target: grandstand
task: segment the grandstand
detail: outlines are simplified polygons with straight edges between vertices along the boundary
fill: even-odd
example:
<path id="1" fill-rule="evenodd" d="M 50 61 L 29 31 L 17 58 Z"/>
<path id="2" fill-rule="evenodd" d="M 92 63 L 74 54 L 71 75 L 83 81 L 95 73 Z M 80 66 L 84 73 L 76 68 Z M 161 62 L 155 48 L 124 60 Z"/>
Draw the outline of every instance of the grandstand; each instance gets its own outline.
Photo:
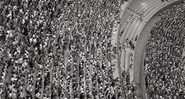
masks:
<path id="1" fill-rule="evenodd" d="M 185 37 L 184 33 L 185 25 L 185 5 L 182 0 L 0 0 L 0 46 L 0 99 L 185 99 L 185 50 L 184 41 Z"/>

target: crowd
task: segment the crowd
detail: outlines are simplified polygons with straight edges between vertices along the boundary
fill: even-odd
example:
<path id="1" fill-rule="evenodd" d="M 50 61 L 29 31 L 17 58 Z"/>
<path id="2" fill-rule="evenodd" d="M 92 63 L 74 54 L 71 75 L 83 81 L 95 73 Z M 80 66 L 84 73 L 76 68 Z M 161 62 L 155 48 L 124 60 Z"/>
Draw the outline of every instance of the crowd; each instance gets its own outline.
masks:
<path id="1" fill-rule="evenodd" d="M 122 99 L 124 94 L 122 89 L 120 88 L 121 84 L 118 76 L 115 80 L 113 73 L 117 65 L 112 63 L 112 61 L 116 56 L 116 52 L 112 50 L 117 46 L 111 44 L 111 38 L 114 24 L 119 24 L 120 7 L 124 0 L 114 1 L 116 0 L 1 0 L 0 3 L 0 58 L 0 95 L 2 99 L 85 99 L 89 98 L 96 99 Z M 125 89 L 128 95 L 132 94 L 134 88 L 131 84 L 127 83 Z"/>
<path id="2" fill-rule="evenodd" d="M 150 99 L 184 99 L 185 97 L 185 75 L 184 64 L 182 64 L 183 60 L 182 56 L 183 50 L 185 46 L 184 42 L 185 40 L 185 34 L 184 30 L 185 26 L 185 5 L 183 4 L 178 4 L 180 5 L 175 5 L 172 7 L 160 13 L 161 20 L 157 22 L 151 31 L 151 34 L 146 46 L 145 67 L 145 75 L 146 73 L 145 79 L 146 89 L 149 95 Z"/>

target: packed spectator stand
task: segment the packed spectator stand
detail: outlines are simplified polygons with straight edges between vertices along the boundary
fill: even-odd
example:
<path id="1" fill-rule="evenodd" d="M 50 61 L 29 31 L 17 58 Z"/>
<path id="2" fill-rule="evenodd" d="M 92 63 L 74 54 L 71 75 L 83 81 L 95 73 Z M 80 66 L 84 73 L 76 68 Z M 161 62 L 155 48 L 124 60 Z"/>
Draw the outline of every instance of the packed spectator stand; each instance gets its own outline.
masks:
<path id="1" fill-rule="evenodd" d="M 178 4 L 180 5 L 175 5 L 172 7 L 160 13 L 161 19 L 160 21 L 156 23 L 156 24 L 151 31 L 151 34 L 146 46 L 145 67 L 145 81 L 147 93 L 149 94 L 150 99 L 184 99 L 185 97 L 185 73 L 182 55 L 185 43 L 184 44 L 185 36 L 185 30 L 184 32 L 185 24 L 185 5 L 183 4 Z"/>
<path id="2" fill-rule="evenodd" d="M 134 92 L 135 92 L 133 84 L 130 84 L 129 81 L 124 81 L 125 85 L 123 89 L 127 91 L 122 90 L 119 76 L 115 80 L 113 73 L 117 65 L 112 63 L 112 59 L 116 58 L 117 53 L 115 49 L 116 45 L 111 45 L 111 38 L 113 30 L 113 25 L 119 24 L 119 20 L 120 6 L 124 0 L 114 1 L 116 0 L 1 0 L 0 3 L 0 57 L 1 61 L 0 62 L 0 95 L 2 99 L 77 99 L 121 99 L 125 96 L 122 94 L 126 94 L 130 99 L 135 97 Z M 128 79 L 127 73 L 121 73 Z"/>

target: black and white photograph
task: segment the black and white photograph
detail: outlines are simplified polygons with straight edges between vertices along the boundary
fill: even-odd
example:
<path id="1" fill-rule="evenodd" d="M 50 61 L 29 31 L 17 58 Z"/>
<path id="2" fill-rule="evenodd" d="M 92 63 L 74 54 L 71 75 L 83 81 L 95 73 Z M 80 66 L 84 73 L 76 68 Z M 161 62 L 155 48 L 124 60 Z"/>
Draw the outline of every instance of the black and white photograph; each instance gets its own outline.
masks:
<path id="1" fill-rule="evenodd" d="M 185 99 L 185 0 L 0 0 L 0 99 Z"/>

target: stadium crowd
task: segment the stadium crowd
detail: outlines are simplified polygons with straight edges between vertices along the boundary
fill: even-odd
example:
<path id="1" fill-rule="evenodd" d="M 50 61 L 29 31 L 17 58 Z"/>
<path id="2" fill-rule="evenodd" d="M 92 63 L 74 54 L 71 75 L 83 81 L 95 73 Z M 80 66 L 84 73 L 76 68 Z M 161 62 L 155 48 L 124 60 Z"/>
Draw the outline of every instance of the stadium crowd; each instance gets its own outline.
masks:
<path id="1" fill-rule="evenodd" d="M 157 22 L 151 31 L 151 34 L 146 46 L 145 67 L 145 82 L 147 91 L 149 95 L 150 99 L 184 99 L 185 97 L 185 75 L 184 64 L 182 64 L 183 60 L 183 59 L 182 55 L 185 43 L 184 44 L 185 38 L 185 30 L 184 32 L 185 24 L 185 5 L 183 4 L 178 4 L 180 5 L 175 5 L 172 7 L 160 13 L 161 20 Z"/>
<path id="2" fill-rule="evenodd" d="M 0 95 L 2 99 L 76 99 L 85 99 L 89 98 L 96 99 L 122 99 L 124 94 L 130 97 L 129 99 L 134 98 L 134 84 L 127 83 L 125 87 L 127 93 L 123 93 L 120 87 L 121 85 L 119 77 L 115 79 L 113 73 L 117 65 L 112 63 L 112 60 L 116 58 L 116 52 L 112 50 L 117 46 L 111 44 L 111 38 L 113 30 L 112 26 L 119 23 L 120 4 L 121 6 L 123 0 L 114 1 L 116 0 L 0 0 L 0 57 Z"/>

